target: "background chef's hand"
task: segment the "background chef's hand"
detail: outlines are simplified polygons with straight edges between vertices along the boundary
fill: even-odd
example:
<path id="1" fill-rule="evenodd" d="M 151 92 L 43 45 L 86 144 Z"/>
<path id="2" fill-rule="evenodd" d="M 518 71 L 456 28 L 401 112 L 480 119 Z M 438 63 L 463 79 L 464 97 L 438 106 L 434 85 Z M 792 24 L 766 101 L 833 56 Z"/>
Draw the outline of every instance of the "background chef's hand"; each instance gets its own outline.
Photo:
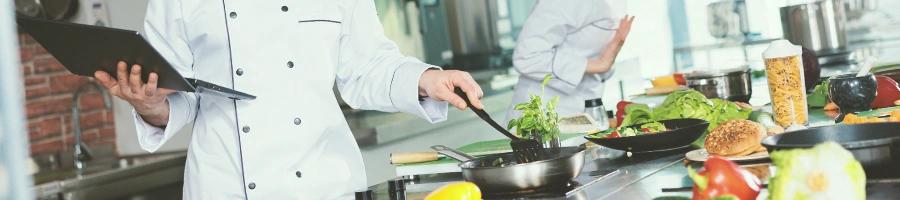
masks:
<path id="1" fill-rule="evenodd" d="M 475 108 L 483 109 L 483 104 L 479 101 L 483 96 L 483 92 L 480 87 L 475 81 L 469 73 L 456 70 L 447 70 L 443 71 L 434 69 L 430 69 L 423 72 L 419 80 L 419 95 L 426 96 L 438 101 L 445 101 L 461 110 L 465 110 L 467 106 L 464 100 L 459 96 L 454 93 L 454 88 L 459 87 L 464 91 Z"/>
<path id="2" fill-rule="evenodd" d="M 634 19 L 634 15 L 629 18 L 629 15 L 627 15 L 621 19 L 620 18 L 619 27 L 616 31 L 615 35 L 613 39 L 616 41 L 620 42 L 624 42 L 626 38 L 630 31 L 631 26 Z"/>
<path id="3" fill-rule="evenodd" d="M 141 67 L 138 65 L 133 65 L 131 71 L 127 73 L 127 63 L 119 61 L 117 68 L 117 79 L 113 79 L 109 74 L 103 71 L 96 71 L 94 76 L 96 80 L 106 87 L 112 94 L 130 103 L 140 115 L 165 115 L 165 121 L 167 122 L 169 105 L 166 99 L 166 95 L 176 92 L 175 90 L 161 88 L 157 88 L 158 80 L 158 75 L 155 73 L 151 73 L 146 84 L 141 80 Z M 149 123 L 159 126 L 166 125 L 164 121 L 161 125 L 159 120 L 148 120 Z"/>

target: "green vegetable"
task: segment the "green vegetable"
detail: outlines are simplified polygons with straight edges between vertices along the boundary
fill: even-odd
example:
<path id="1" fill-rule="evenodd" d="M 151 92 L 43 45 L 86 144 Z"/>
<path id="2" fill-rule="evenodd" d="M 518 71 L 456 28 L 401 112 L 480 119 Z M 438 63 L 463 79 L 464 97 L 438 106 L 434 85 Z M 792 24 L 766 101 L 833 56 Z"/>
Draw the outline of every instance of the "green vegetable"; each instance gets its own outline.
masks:
<path id="1" fill-rule="evenodd" d="M 828 102 L 828 91 L 827 87 L 828 81 L 826 80 L 820 84 L 815 86 L 814 91 L 813 93 L 808 95 L 807 98 L 807 102 L 809 107 L 824 107 Z"/>
<path id="2" fill-rule="evenodd" d="M 672 93 L 668 96 L 660 107 L 656 108 L 650 113 L 644 113 L 643 109 L 637 108 L 628 112 L 621 126 L 664 120 L 690 118 L 701 119 L 711 122 L 707 130 L 710 131 L 723 122 L 736 119 L 747 119 L 752 111 L 751 109 L 741 109 L 736 104 L 718 99 L 708 99 L 700 92 L 693 90 L 683 90 Z M 705 140 L 706 134 L 694 142 L 693 145 L 702 148 Z"/>
<path id="3" fill-rule="evenodd" d="M 666 128 L 663 123 L 657 122 L 650 122 L 652 123 L 648 123 L 641 125 L 641 128 L 646 128 L 650 130 L 652 132 L 656 132 L 665 131 L 666 129 Z"/>
<path id="4" fill-rule="evenodd" d="M 644 104 L 630 104 L 625 107 L 626 113 L 628 113 L 621 123 L 620 122 L 620 127 L 624 127 L 636 124 L 646 123 L 651 122 L 652 114 L 650 110 L 648 105 Z"/>
<path id="5" fill-rule="evenodd" d="M 541 86 L 542 91 L 540 95 L 535 95 L 529 92 L 530 100 L 526 102 L 519 103 L 513 108 L 516 110 L 522 110 L 523 112 L 521 117 L 512 120 L 508 123 L 507 130 L 511 130 L 514 126 L 518 133 L 522 135 L 523 138 L 530 139 L 534 137 L 531 133 L 533 131 L 541 132 L 542 141 L 548 141 L 559 136 L 560 131 L 557 124 L 557 122 L 561 119 L 555 111 L 556 106 L 559 100 L 559 95 L 546 102 L 548 103 L 544 107 L 541 98 L 544 94 L 544 87 L 550 80 L 553 74 L 549 74 L 545 76 Z"/>
<path id="6" fill-rule="evenodd" d="M 768 130 L 772 127 L 776 126 L 780 126 L 774 121 L 774 115 L 771 113 L 760 110 L 756 110 L 758 111 L 753 111 L 750 115 L 748 119 L 755 122 L 759 123 L 766 127 L 767 131 Z"/>
<path id="7" fill-rule="evenodd" d="M 829 141 L 815 146 L 810 149 L 797 149 L 778 151 L 773 152 L 770 156 L 773 164 L 777 169 L 777 174 L 768 182 L 769 200 L 796 199 L 840 199 L 845 200 L 866 198 L 866 177 L 861 164 L 854 158 L 852 154 L 837 143 Z"/>
<path id="8" fill-rule="evenodd" d="M 753 79 L 754 78 L 765 77 L 766 75 L 766 74 L 765 70 L 754 70 L 750 72 Z"/>

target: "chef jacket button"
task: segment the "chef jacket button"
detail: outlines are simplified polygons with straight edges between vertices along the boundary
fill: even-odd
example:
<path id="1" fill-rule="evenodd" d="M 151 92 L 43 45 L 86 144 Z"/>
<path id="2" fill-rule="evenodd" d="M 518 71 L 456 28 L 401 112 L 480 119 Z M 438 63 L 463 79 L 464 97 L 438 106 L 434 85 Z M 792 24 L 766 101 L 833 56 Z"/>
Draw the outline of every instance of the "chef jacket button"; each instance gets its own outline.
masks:
<path id="1" fill-rule="evenodd" d="M 294 119 L 294 124 L 296 125 L 300 125 L 301 123 L 301 119 L 297 118 Z"/>
<path id="2" fill-rule="evenodd" d="M 303 177 L 302 176 L 302 173 L 300 171 L 296 171 L 295 175 L 299 178 Z"/>
<path id="3" fill-rule="evenodd" d="M 230 18 L 235 19 L 237 16 L 236 12 L 230 12 Z"/>
<path id="4" fill-rule="evenodd" d="M 239 76 L 241 76 L 243 74 L 243 70 L 240 68 L 236 70 L 236 74 Z"/>
<path id="5" fill-rule="evenodd" d="M 243 126 L 242 130 L 244 133 L 248 133 L 250 131 L 250 127 L 245 125 L 246 126 Z"/>
<path id="6" fill-rule="evenodd" d="M 248 184 L 248 188 L 251 189 L 251 190 L 256 188 L 256 184 L 252 182 Z"/>
<path id="7" fill-rule="evenodd" d="M 283 12 L 287 12 L 288 11 L 288 7 L 286 6 L 282 6 L 281 9 Z"/>
<path id="8" fill-rule="evenodd" d="M 287 64 L 287 65 L 289 68 L 293 68 L 294 64 L 292 61 L 288 61 Z"/>

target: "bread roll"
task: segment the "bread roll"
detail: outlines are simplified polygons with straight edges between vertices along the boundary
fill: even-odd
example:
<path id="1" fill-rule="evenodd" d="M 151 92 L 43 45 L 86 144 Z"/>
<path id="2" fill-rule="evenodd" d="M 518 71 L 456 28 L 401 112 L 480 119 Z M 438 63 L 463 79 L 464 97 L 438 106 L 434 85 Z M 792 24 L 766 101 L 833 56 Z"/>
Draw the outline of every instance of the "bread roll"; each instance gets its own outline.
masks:
<path id="1" fill-rule="evenodd" d="M 705 141 L 705 147 L 710 154 L 721 156 L 745 156 L 764 149 L 759 142 L 768 135 L 764 126 L 755 122 L 748 120 L 739 119 L 724 122 L 712 130 L 708 135 Z"/>

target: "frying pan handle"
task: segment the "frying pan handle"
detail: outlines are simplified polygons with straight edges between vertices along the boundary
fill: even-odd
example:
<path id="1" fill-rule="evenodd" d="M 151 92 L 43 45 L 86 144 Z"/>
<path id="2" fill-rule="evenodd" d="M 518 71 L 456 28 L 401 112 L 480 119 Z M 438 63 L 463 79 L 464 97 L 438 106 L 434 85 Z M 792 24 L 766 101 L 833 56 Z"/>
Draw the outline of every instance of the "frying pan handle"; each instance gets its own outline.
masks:
<path id="1" fill-rule="evenodd" d="M 478 115 L 478 116 L 489 124 L 498 131 L 502 133 L 506 136 L 513 140 L 518 140 L 519 138 L 514 135 L 495 122 L 484 110 L 476 108 L 473 106 L 465 92 L 462 91 L 460 87 L 455 88 L 455 93 L 461 97 L 465 102 L 470 109 Z"/>
<path id="2" fill-rule="evenodd" d="M 447 147 L 443 145 L 434 145 L 436 146 L 431 146 L 431 148 L 448 157 L 452 158 L 461 162 L 463 162 L 476 159 L 475 158 L 475 157 L 469 155 L 451 148 Z"/>

